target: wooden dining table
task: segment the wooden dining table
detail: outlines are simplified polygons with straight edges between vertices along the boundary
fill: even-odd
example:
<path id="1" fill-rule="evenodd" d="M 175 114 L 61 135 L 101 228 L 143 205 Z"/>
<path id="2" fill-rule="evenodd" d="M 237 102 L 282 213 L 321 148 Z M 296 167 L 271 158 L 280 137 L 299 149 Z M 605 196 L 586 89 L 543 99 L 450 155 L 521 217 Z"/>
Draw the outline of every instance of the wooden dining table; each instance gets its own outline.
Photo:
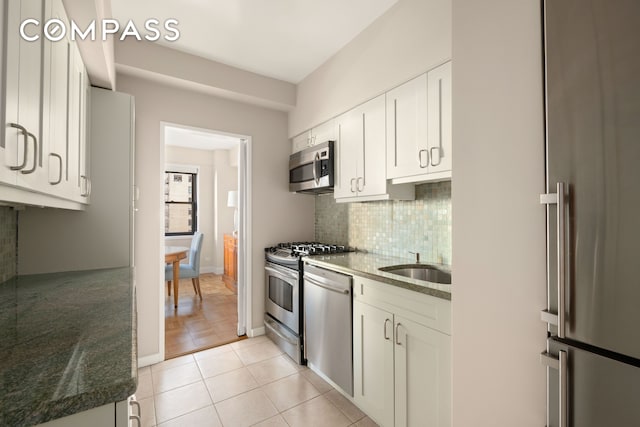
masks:
<path id="1" fill-rule="evenodd" d="M 186 258 L 189 248 L 180 246 L 165 246 L 165 264 L 172 264 L 173 268 L 173 277 L 174 301 L 174 306 L 177 310 L 178 302 L 179 276 L 180 269 L 179 266 L 181 260 Z"/>

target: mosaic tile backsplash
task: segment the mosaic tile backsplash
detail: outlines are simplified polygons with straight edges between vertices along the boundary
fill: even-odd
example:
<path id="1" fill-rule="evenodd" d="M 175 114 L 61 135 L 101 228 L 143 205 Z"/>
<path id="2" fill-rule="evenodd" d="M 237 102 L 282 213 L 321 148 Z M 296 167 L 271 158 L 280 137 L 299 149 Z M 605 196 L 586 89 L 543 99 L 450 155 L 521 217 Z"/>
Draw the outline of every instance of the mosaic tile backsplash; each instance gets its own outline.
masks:
<path id="1" fill-rule="evenodd" d="M 16 211 L 8 207 L 0 207 L 0 284 L 16 275 L 16 240 L 17 220 Z"/>
<path id="2" fill-rule="evenodd" d="M 416 201 L 385 201 L 354 203 L 336 203 L 332 194 L 316 196 L 315 239 L 321 241 L 347 245 L 376 254 L 405 258 L 409 261 L 416 259 L 409 251 L 420 253 L 421 261 L 451 265 L 452 244 L 451 197 L 451 181 L 434 183 L 416 185 Z"/>

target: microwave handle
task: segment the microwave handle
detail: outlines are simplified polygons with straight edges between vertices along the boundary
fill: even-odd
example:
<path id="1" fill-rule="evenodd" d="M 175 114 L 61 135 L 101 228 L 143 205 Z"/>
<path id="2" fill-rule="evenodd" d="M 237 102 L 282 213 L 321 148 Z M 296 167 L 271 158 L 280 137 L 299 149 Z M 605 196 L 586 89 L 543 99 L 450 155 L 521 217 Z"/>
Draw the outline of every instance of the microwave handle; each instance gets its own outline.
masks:
<path id="1" fill-rule="evenodd" d="M 319 179 L 317 175 L 317 164 L 320 159 L 320 157 L 319 153 L 316 153 L 315 156 L 313 163 L 313 177 L 316 184 L 319 184 Z"/>

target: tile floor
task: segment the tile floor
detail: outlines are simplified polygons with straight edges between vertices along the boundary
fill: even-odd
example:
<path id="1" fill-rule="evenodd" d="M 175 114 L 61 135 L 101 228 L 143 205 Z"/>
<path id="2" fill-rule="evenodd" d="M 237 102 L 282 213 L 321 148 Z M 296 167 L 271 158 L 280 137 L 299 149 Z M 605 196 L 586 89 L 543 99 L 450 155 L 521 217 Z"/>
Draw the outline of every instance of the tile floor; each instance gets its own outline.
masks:
<path id="1" fill-rule="evenodd" d="M 285 355 L 267 338 L 263 336 L 233 343 L 169 360 L 139 370 L 139 383 L 136 396 L 141 406 L 143 427 L 237 427 L 252 426 L 275 427 L 376 427 L 375 423 L 367 417 L 354 405 L 308 368 L 297 365 Z"/>
<path id="2" fill-rule="evenodd" d="M 237 294 L 226 286 L 221 275 L 209 274 L 201 274 L 200 279 L 200 285 L 203 296 L 202 301 L 196 296 L 190 279 L 180 280 L 178 309 L 174 308 L 173 296 L 168 296 L 166 282 L 164 287 L 165 301 L 165 355 L 167 359 L 239 340 L 237 333 Z"/>

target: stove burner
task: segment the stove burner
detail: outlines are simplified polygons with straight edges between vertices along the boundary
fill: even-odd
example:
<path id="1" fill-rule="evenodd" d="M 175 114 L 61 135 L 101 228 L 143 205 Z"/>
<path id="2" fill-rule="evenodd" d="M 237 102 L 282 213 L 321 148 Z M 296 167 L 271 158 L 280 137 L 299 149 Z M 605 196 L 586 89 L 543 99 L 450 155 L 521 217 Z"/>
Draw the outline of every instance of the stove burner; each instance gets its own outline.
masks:
<path id="1" fill-rule="evenodd" d="M 280 243 L 273 247 L 267 248 L 265 250 L 267 258 L 273 258 L 281 260 L 296 260 L 301 257 L 309 255 L 332 254 L 348 252 L 354 251 L 352 249 L 343 245 L 337 245 L 314 242 L 289 242 L 285 243 Z"/>

